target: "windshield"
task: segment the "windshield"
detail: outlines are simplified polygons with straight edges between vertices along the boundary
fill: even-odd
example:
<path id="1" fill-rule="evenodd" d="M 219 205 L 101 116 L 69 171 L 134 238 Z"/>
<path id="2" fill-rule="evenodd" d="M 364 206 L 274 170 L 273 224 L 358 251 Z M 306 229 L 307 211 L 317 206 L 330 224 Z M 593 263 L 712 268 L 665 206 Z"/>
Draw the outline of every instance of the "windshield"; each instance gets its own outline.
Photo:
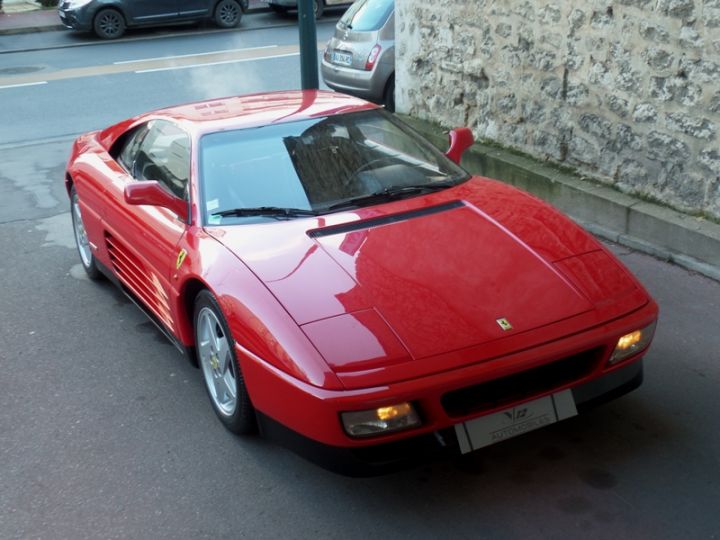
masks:
<path id="1" fill-rule="evenodd" d="M 384 201 L 366 197 L 394 190 L 393 197 L 413 196 L 436 188 L 443 188 L 466 180 L 469 175 L 430 144 L 384 110 L 373 110 L 255 128 L 214 133 L 203 136 L 200 141 L 200 181 L 204 220 L 205 224 L 223 224 L 263 220 L 300 214 L 331 212 L 344 206 L 355 207 L 377 204 Z M 263 215 L 262 210 L 271 208 L 273 215 Z M 281 212 L 276 209 L 294 209 L 295 213 Z"/>
<path id="2" fill-rule="evenodd" d="M 394 8 L 394 0 L 361 0 L 356 2 L 348 9 L 339 22 L 340 27 L 354 30 L 359 32 L 374 31 L 378 30 L 384 25 Z"/>

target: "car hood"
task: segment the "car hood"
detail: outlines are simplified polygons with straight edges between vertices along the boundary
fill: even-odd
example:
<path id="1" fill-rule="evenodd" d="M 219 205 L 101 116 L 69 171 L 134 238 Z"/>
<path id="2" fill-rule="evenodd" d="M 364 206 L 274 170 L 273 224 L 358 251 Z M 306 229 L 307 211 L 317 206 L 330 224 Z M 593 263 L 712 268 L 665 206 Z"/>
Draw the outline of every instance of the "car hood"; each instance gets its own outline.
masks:
<path id="1" fill-rule="evenodd" d="M 307 219 L 227 227 L 214 227 L 207 229 L 253 271 L 301 327 L 336 372 L 375 369 L 390 364 L 422 359 L 517 335 L 592 311 L 610 296 L 636 289 L 634 280 L 604 252 L 594 240 L 572 222 L 534 198 L 493 182 L 475 180 L 463 186 L 425 197 L 419 197 L 355 211 Z M 620 284 L 611 290 L 598 284 L 609 278 Z M 633 303 L 622 306 L 625 311 L 638 307 L 639 295 L 634 295 Z M 593 268 L 612 268 L 589 277 Z"/>

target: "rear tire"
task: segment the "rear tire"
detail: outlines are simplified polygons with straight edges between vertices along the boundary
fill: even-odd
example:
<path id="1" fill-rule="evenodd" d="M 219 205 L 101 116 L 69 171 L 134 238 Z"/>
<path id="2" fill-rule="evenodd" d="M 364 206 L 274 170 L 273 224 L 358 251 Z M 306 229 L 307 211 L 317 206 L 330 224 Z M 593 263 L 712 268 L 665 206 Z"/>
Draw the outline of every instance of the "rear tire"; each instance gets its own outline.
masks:
<path id="1" fill-rule="evenodd" d="M 316 19 L 318 19 L 322 17 L 324 12 L 325 6 L 324 0 L 314 0 L 313 3 L 314 15 Z"/>
<path id="2" fill-rule="evenodd" d="M 390 76 L 386 85 L 383 97 L 383 104 L 387 110 L 391 112 L 395 112 L 395 76 L 394 74 Z"/>
<path id="3" fill-rule="evenodd" d="M 212 406 L 219 419 L 228 430 L 237 434 L 254 433 L 257 429 L 255 411 L 246 389 L 240 365 L 235 355 L 235 343 L 216 298 L 207 290 L 201 290 L 196 297 L 193 317 L 195 340 L 198 361 Z"/>
<path id="4" fill-rule="evenodd" d="M 123 15 L 115 9 L 101 9 L 94 18 L 93 27 L 97 36 L 103 39 L 116 39 L 120 37 L 125 33 L 126 25 Z"/>
<path id="5" fill-rule="evenodd" d="M 216 6 L 215 10 L 214 19 L 216 25 L 221 28 L 233 28 L 238 26 L 242 17 L 243 13 L 241 6 L 233 0 L 220 0 Z"/>

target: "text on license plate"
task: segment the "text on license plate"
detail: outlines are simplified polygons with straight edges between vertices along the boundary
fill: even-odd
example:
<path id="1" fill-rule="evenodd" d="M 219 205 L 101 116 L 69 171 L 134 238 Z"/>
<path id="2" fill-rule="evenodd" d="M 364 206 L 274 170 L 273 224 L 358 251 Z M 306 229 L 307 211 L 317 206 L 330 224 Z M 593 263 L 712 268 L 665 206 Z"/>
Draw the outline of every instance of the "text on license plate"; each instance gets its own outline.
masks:
<path id="1" fill-rule="evenodd" d="M 577 411 L 571 389 L 550 396 L 546 396 L 514 407 L 455 425 L 455 429 L 460 447 L 461 453 L 466 453 L 539 428 L 576 415 Z"/>
<path id="2" fill-rule="evenodd" d="M 336 64 L 348 66 L 352 65 L 352 54 L 336 51 L 332 52 L 332 62 Z"/>

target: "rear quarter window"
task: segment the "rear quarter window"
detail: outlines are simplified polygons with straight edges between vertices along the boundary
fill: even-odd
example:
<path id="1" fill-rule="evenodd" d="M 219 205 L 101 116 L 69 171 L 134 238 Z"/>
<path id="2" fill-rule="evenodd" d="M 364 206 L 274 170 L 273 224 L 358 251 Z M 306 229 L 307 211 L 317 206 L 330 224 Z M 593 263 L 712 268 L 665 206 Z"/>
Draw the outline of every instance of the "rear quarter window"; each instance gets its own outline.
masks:
<path id="1" fill-rule="evenodd" d="M 377 31 L 383 27 L 392 13 L 394 8 L 394 0 L 361 0 L 352 5 L 339 22 L 340 26 L 359 32 L 364 32 Z"/>

